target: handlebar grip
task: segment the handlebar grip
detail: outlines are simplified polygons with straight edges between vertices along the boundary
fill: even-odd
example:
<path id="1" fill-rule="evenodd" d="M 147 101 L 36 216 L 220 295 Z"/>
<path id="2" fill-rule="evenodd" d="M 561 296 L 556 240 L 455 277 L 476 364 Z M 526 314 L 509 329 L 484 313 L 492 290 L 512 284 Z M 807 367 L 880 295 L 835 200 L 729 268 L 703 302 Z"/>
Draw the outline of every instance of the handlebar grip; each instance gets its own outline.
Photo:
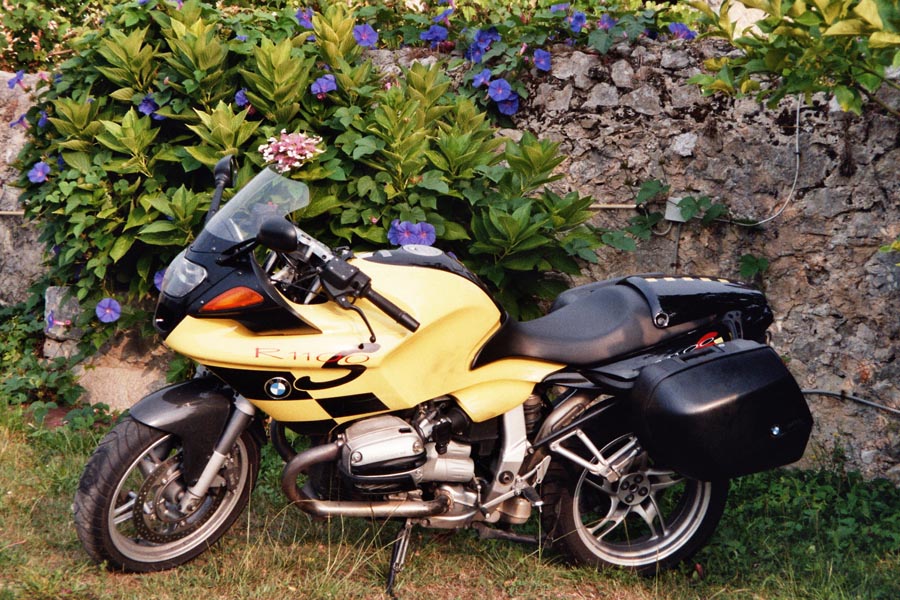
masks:
<path id="1" fill-rule="evenodd" d="M 369 300 L 373 304 L 383 312 L 409 331 L 414 332 L 418 329 L 420 323 L 414 318 L 399 307 L 370 287 L 365 294 L 365 298 Z"/>

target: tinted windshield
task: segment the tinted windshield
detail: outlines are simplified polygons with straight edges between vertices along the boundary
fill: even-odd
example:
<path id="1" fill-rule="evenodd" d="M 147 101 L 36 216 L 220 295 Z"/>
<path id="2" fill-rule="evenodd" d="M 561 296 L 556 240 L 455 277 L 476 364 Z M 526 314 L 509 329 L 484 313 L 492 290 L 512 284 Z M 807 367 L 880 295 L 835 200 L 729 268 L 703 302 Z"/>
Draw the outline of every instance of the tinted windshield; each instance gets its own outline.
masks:
<path id="1" fill-rule="evenodd" d="M 283 217 L 309 205 L 309 192 L 306 184 L 282 176 L 268 168 L 257 175 L 217 212 L 204 228 L 204 232 L 229 242 L 237 243 L 256 236 L 262 222 L 273 217 Z M 201 235 L 197 241 L 200 245 L 207 236 Z"/>

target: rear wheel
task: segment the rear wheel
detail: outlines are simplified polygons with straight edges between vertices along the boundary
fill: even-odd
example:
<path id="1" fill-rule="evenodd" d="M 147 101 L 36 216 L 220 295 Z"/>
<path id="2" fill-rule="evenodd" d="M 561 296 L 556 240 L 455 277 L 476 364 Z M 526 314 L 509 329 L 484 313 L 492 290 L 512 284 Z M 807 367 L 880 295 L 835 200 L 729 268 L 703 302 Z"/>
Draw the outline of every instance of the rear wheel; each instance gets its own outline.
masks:
<path id="1" fill-rule="evenodd" d="M 159 571 L 183 564 L 205 551 L 225 533 L 238 517 L 248 502 L 259 467 L 259 446 L 247 430 L 238 438 L 207 495 L 191 510 L 181 511 L 179 502 L 187 488 L 181 473 L 182 442 L 176 437 L 127 418 L 107 434 L 93 454 L 81 478 L 74 502 L 75 523 L 78 535 L 86 551 L 97 562 L 105 561 L 110 568 L 139 572 Z"/>
<path id="2" fill-rule="evenodd" d="M 585 468 L 564 469 L 559 463 L 567 459 L 559 458 L 545 479 L 543 525 L 555 545 L 560 545 L 575 562 L 601 567 L 613 566 L 625 568 L 649 575 L 672 567 L 691 556 L 704 545 L 714 530 L 723 512 L 728 493 L 729 481 L 704 482 L 686 478 L 670 470 L 655 467 L 632 433 L 617 437 L 601 448 L 600 455 L 615 465 L 618 478 L 595 475 Z"/>

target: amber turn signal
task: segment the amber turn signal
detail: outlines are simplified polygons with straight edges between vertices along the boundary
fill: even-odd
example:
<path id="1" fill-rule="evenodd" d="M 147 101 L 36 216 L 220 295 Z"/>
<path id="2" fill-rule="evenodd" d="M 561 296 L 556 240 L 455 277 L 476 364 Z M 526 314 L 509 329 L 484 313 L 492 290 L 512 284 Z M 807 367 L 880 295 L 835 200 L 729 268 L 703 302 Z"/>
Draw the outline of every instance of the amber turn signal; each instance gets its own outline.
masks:
<path id="1" fill-rule="evenodd" d="M 201 313 L 228 311 L 251 307 L 260 304 L 264 302 L 264 297 L 257 292 L 249 288 L 241 286 L 227 290 L 213 299 L 200 309 Z"/>

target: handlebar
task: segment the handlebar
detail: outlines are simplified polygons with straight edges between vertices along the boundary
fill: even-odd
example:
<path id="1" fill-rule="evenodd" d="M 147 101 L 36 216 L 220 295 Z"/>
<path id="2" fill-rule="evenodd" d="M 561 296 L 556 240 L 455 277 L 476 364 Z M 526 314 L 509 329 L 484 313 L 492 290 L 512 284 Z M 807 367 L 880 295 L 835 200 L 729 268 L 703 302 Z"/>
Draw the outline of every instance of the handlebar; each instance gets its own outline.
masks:
<path id="1" fill-rule="evenodd" d="M 351 297 L 364 297 L 393 320 L 411 332 L 415 332 L 420 325 L 418 321 L 372 288 L 370 278 L 341 257 L 336 257 L 329 248 L 288 221 L 282 218 L 275 218 L 263 222 L 256 238 L 262 245 L 278 252 L 289 253 L 307 262 L 314 256 L 321 260 L 320 274 L 323 286 L 328 296 L 345 308 L 351 308 Z"/>
<path id="2" fill-rule="evenodd" d="M 415 332 L 418 328 L 420 324 L 417 320 L 386 298 L 370 287 L 369 286 L 363 296 L 367 299 L 379 309 L 396 322 L 411 332 Z"/>

